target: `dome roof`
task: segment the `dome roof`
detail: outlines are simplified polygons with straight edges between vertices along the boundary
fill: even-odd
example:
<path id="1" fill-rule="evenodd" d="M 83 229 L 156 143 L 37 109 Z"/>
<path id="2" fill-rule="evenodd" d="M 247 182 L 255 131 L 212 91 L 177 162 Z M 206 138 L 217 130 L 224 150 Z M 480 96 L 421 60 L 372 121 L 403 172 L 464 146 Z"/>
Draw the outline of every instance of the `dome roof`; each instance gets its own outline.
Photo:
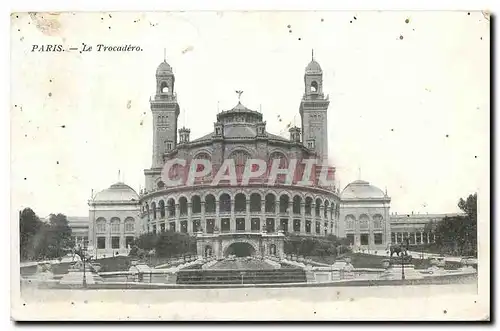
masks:
<path id="1" fill-rule="evenodd" d="M 172 67 L 164 60 L 158 67 L 156 71 L 156 75 L 168 74 L 172 74 Z"/>
<path id="2" fill-rule="evenodd" d="M 103 190 L 96 194 L 93 200 L 96 201 L 128 201 L 139 200 L 138 194 L 129 186 L 121 182 L 119 182 L 112 185 L 108 189 Z"/>
<path id="3" fill-rule="evenodd" d="M 375 186 L 369 184 L 369 182 L 361 180 L 356 180 L 345 187 L 341 194 L 341 199 L 378 199 L 387 198 L 386 194 L 382 190 Z"/>
<path id="4" fill-rule="evenodd" d="M 305 70 L 306 74 L 321 74 L 322 72 L 322 70 L 318 62 L 317 62 L 313 59 L 307 66 Z"/>

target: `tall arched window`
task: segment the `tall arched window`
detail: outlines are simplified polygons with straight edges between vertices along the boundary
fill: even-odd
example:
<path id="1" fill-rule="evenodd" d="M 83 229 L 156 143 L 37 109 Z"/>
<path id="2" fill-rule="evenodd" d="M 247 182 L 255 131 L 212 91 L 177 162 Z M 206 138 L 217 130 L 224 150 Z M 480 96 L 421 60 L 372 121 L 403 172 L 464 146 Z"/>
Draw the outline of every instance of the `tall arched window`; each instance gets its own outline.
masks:
<path id="1" fill-rule="evenodd" d="M 360 229 L 361 229 L 365 230 L 369 228 L 369 217 L 367 215 L 363 214 L 364 215 L 361 215 L 359 219 L 359 223 Z"/>
<path id="2" fill-rule="evenodd" d="M 111 232 L 111 233 L 115 234 L 120 233 L 120 219 L 116 217 L 114 217 L 110 220 Z"/>
<path id="3" fill-rule="evenodd" d="M 229 158 L 230 158 L 234 159 L 237 181 L 241 181 L 245 169 L 246 161 L 250 158 L 251 158 L 250 154 L 245 151 L 236 151 L 230 154 Z"/>
<path id="4" fill-rule="evenodd" d="M 173 198 L 170 198 L 167 202 L 168 216 L 171 217 L 175 217 L 175 202 Z"/>
<path id="5" fill-rule="evenodd" d="M 294 196 L 293 201 L 293 213 L 296 214 L 301 214 L 301 197 L 299 196 Z"/>
<path id="6" fill-rule="evenodd" d="M 157 217 L 156 212 L 157 214 L 156 204 L 157 203 L 153 202 L 152 201 L 151 206 L 153 214 L 153 219 L 156 219 Z"/>
<path id="7" fill-rule="evenodd" d="M 320 207 L 321 209 L 322 202 L 318 197 L 315 202 L 315 215 L 316 217 L 320 217 L 321 216 L 320 213 Z"/>
<path id="8" fill-rule="evenodd" d="M 226 212 L 231 212 L 231 199 L 229 195 L 230 194 L 225 193 L 221 195 L 219 199 L 219 211 L 222 213 Z"/>
<path id="9" fill-rule="evenodd" d="M 199 152 L 194 158 L 198 160 L 206 160 L 210 161 L 211 160 L 211 156 L 208 153 L 204 152 Z M 196 171 L 200 172 L 204 170 L 204 165 L 198 163 Z M 210 177 L 211 175 L 211 173 L 203 177 L 204 178 Z M 198 181 L 203 179 L 201 178 L 195 178 L 195 182 L 197 179 Z"/>
<path id="10" fill-rule="evenodd" d="M 208 194 L 205 198 L 205 212 L 208 213 L 215 213 L 216 211 L 216 201 L 215 197 L 211 194 Z"/>
<path id="11" fill-rule="evenodd" d="M 306 197 L 305 202 L 305 215 L 311 216 L 312 202 L 313 201 L 311 197 Z"/>
<path id="12" fill-rule="evenodd" d="M 279 212 L 282 213 L 288 213 L 289 203 L 290 199 L 288 195 L 284 194 L 280 196 L 280 208 Z"/>
<path id="13" fill-rule="evenodd" d="M 260 212 L 261 210 L 261 198 L 260 194 L 256 193 L 252 193 L 250 196 L 250 211 L 253 212 Z"/>
<path id="14" fill-rule="evenodd" d="M 345 218 L 346 229 L 350 230 L 354 230 L 355 228 L 355 217 L 352 215 L 347 215 Z"/>
<path id="15" fill-rule="evenodd" d="M 200 196 L 196 195 L 195 194 L 192 198 L 191 202 L 192 204 L 192 213 L 195 214 L 201 213 L 201 200 Z"/>
<path id="16" fill-rule="evenodd" d="M 96 232 L 99 233 L 106 233 L 106 221 L 105 219 L 101 217 L 96 220 Z"/>
<path id="17" fill-rule="evenodd" d="M 163 200 L 160 200 L 159 203 L 160 214 L 160 218 L 164 218 L 165 216 L 165 204 Z"/>
<path id="18" fill-rule="evenodd" d="M 272 153 L 271 154 L 269 158 L 270 160 L 268 167 L 269 171 L 275 162 L 279 162 L 279 169 L 287 169 L 288 167 L 288 161 L 286 157 L 283 153 L 276 151 Z M 277 183 L 283 183 L 286 181 L 286 177 L 288 177 L 284 174 L 278 174 L 276 178 Z"/>
<path id="19" fill-rule="evenodd" d="M 325 220 L 328 219 L 329 203 L 326 199 L 325 201 L 324 208 L 324 218 Z"/>
<path id="20" fill-rule="evenodd" d="M 265 200 L 265 212 L 268 213 L 275 213 L 276 205 L 276 198 L 274 194 L 270 193 L 266 195 Z"/>
<path id="21" fill-rule="evenodd" d="M 187 199 L 188 198 L 184 197 L 185 196 L 179 198 L 179 207 L 180 215 L 187 215 L 188 212 Z"/>
<path id="22" fill-rule="evenodd" d="M 235 197 L 235 212 L 246 212 L 246 198 L 245 194 L 241 193 L 237 193 Z"/>

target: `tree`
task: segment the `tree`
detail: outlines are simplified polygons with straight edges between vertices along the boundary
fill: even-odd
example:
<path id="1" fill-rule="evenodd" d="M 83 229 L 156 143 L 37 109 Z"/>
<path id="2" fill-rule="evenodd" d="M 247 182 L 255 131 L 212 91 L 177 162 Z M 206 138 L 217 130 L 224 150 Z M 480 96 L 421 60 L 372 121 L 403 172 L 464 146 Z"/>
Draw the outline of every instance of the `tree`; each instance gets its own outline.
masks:
<path id="1" fill-rule="evenodd" d="M 305 237 L 298 235 L 291 234 L 285 238 L 284 247 L 285 254 L 294 254 L 306 256 L 335 256 L 338 254 L 350 251 L 347 238 L 339 238 L 331 234 L 321 238 L 315 237 Z"/>
<path id="2" fill-rule="evenodd" d="M 31 208 L 25 208 L 20 214 L 20 252 L 22 260 L 32 260 L 58 258 L 64 255 L 73 248 L 74 242 L 71 237 L 71 231 L 66 216 L 62 214 L 51 214 L 49 217 L 49 222 L 42 222 Z"/>
<path id="3" fill-rule="evenodd" d="M 167 231 L 156 234 L 154 233 L 147 233 L 142 235 L 136 240 L 135 245 L 137 248 L 132 249 L 129 255 L 140 257 L 142 250 L 146 251 L 155 250 L 157 256 L 170 257 L 177 255 L 187 254 L 196 252 L 196 242 L 194 238 L 185 233 L 181 233 L 173 231 Z"/>
<path id="4" fill-rule="evenodd" d="M 51 214 L 49 217 L 49 223 L 43 225 L 40 232 L 41 237 L 36 245 L 41 256 L 41 257 L 50 259 L 55 258 L 62 257 L 73 249 L 74 245 L 74 242 L 71 237 L 71 229 L 69 226 L 68 221 L 66 216 L 62 214 Z"/>
<path id="5" fill-rule="evenodd" d="M 465 200 L 461 198 L 458 203 L 459 208 L 464 211 L 465 215 L 461 216 L 446 217 L 440 222 L 435 225 L 435 231 L 434 229 L 436 245 L 446 252 L 456 255 L 475 255 L 477 252 L 477 193 L 469 196 Z"/>
<path id="6" fill-rule="evenodd" d="M 36 214 L 31 208 L 26 208 L 20 212 L 19 228 L 20 248 L 20 254 L 21 260 L 32 259 L 36 257 L 35 250 L 33 246 L 33 238 L 36 236 L 43 224 L 43 223 Z"/>

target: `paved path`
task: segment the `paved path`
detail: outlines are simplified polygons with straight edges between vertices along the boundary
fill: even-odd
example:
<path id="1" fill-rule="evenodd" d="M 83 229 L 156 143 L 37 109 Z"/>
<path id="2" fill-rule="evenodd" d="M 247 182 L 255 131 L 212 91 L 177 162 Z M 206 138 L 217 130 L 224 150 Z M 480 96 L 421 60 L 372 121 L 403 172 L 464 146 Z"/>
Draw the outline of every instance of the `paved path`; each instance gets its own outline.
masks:
<path id="1" fill-rule="evenodd" d="M 442 257 L 440 254 L 420 252 L 418 251 L 408 251 L 409 254 L 414 258 L 421 258 L 426 259 L 433 258 Z M 385 250 L 365 250 L 364 252 L 362 251 L 356 251 L 357 253 L 361 253 L 373 255 L 378 256 L 384 256 L 388 257 L 389 253 Z M 459 262 L 465 257 L 459 256 L 448 256 L 444 256 L 445 261 L 455 262 Z"/>

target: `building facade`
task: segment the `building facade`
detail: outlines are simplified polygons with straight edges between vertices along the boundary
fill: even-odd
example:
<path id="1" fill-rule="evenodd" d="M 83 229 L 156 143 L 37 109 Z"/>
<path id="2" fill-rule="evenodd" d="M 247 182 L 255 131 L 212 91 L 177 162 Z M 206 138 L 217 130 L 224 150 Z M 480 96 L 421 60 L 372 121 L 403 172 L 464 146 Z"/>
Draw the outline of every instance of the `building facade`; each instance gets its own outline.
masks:
<path id="1" fill-rule="evenodd" d="M 328 114 L 329 100 L 323 91 L 323 73 L 319 64 L 313 58 L 304 71 L 304 91 L 299 106 L 302 127 L 290 127 L 288 138 L 268 133 L 262 113 L 245 107 L 241 102 L 231 109 L 218 113 L 211 132 L 197 139 L 190 140 L 190 129 L 183 127 L 178 129 L 179 104 L 175 90 L 175 77 L 172 67 L 164 60 L 156 70 L 156 93 L 150 104 L 153 120 L 152 167 L 144 170 L 145 188 L 139 194 L 126 184 L 117 183 L 95 195 L 89 202 L 89 215 L 88 236 L 89 246 L 99 255 L 126 254 L 134 238 L 145 232 L 176 231 L 196 236 L 199 255 L 215 255 L 219 257 L 230 255 L 282 255 L 284 237 L 291 233 L 306 236 L 325 236 L 330 234 L 348 238 L 354 246 L 371 249 L 385 249 L 390 242 L 399 242 L 392 229 L 403 231 L 402 222 L 390 215 L 390 197 L 378 188 L 364 181 L 359 180 L 349 184 L 341 191 L 333 185 L 325 185 L 317 180 L 323 167 L 314 167 L 312 173 L 313 185 L 304 185 L 295 177 L 291 186 L 286 184 L 286 175 L 278 175 L 273 186 L 267 182 L 271 168 L 267 168 L 262 176 L 243 182 L 242 177 L 247 159 L 264 160 L 270 164 L 277 160 L 280 169 L 287 169 L 292 160 L 316 159 L 322 162 L 328 161 Z M 166 163 L 175 159 L 186 160 L 187 164 L 199 159 L 210 161 L 213 172 L 188 184 L 166 185 L 162 172 Z M 225 180 L 212 185 L 215 175 L 229 158 L 234 161 L 237 183 Z M 178 166 L 171 169 L 173 178 L 185 177 L 187 166 Z"/>

